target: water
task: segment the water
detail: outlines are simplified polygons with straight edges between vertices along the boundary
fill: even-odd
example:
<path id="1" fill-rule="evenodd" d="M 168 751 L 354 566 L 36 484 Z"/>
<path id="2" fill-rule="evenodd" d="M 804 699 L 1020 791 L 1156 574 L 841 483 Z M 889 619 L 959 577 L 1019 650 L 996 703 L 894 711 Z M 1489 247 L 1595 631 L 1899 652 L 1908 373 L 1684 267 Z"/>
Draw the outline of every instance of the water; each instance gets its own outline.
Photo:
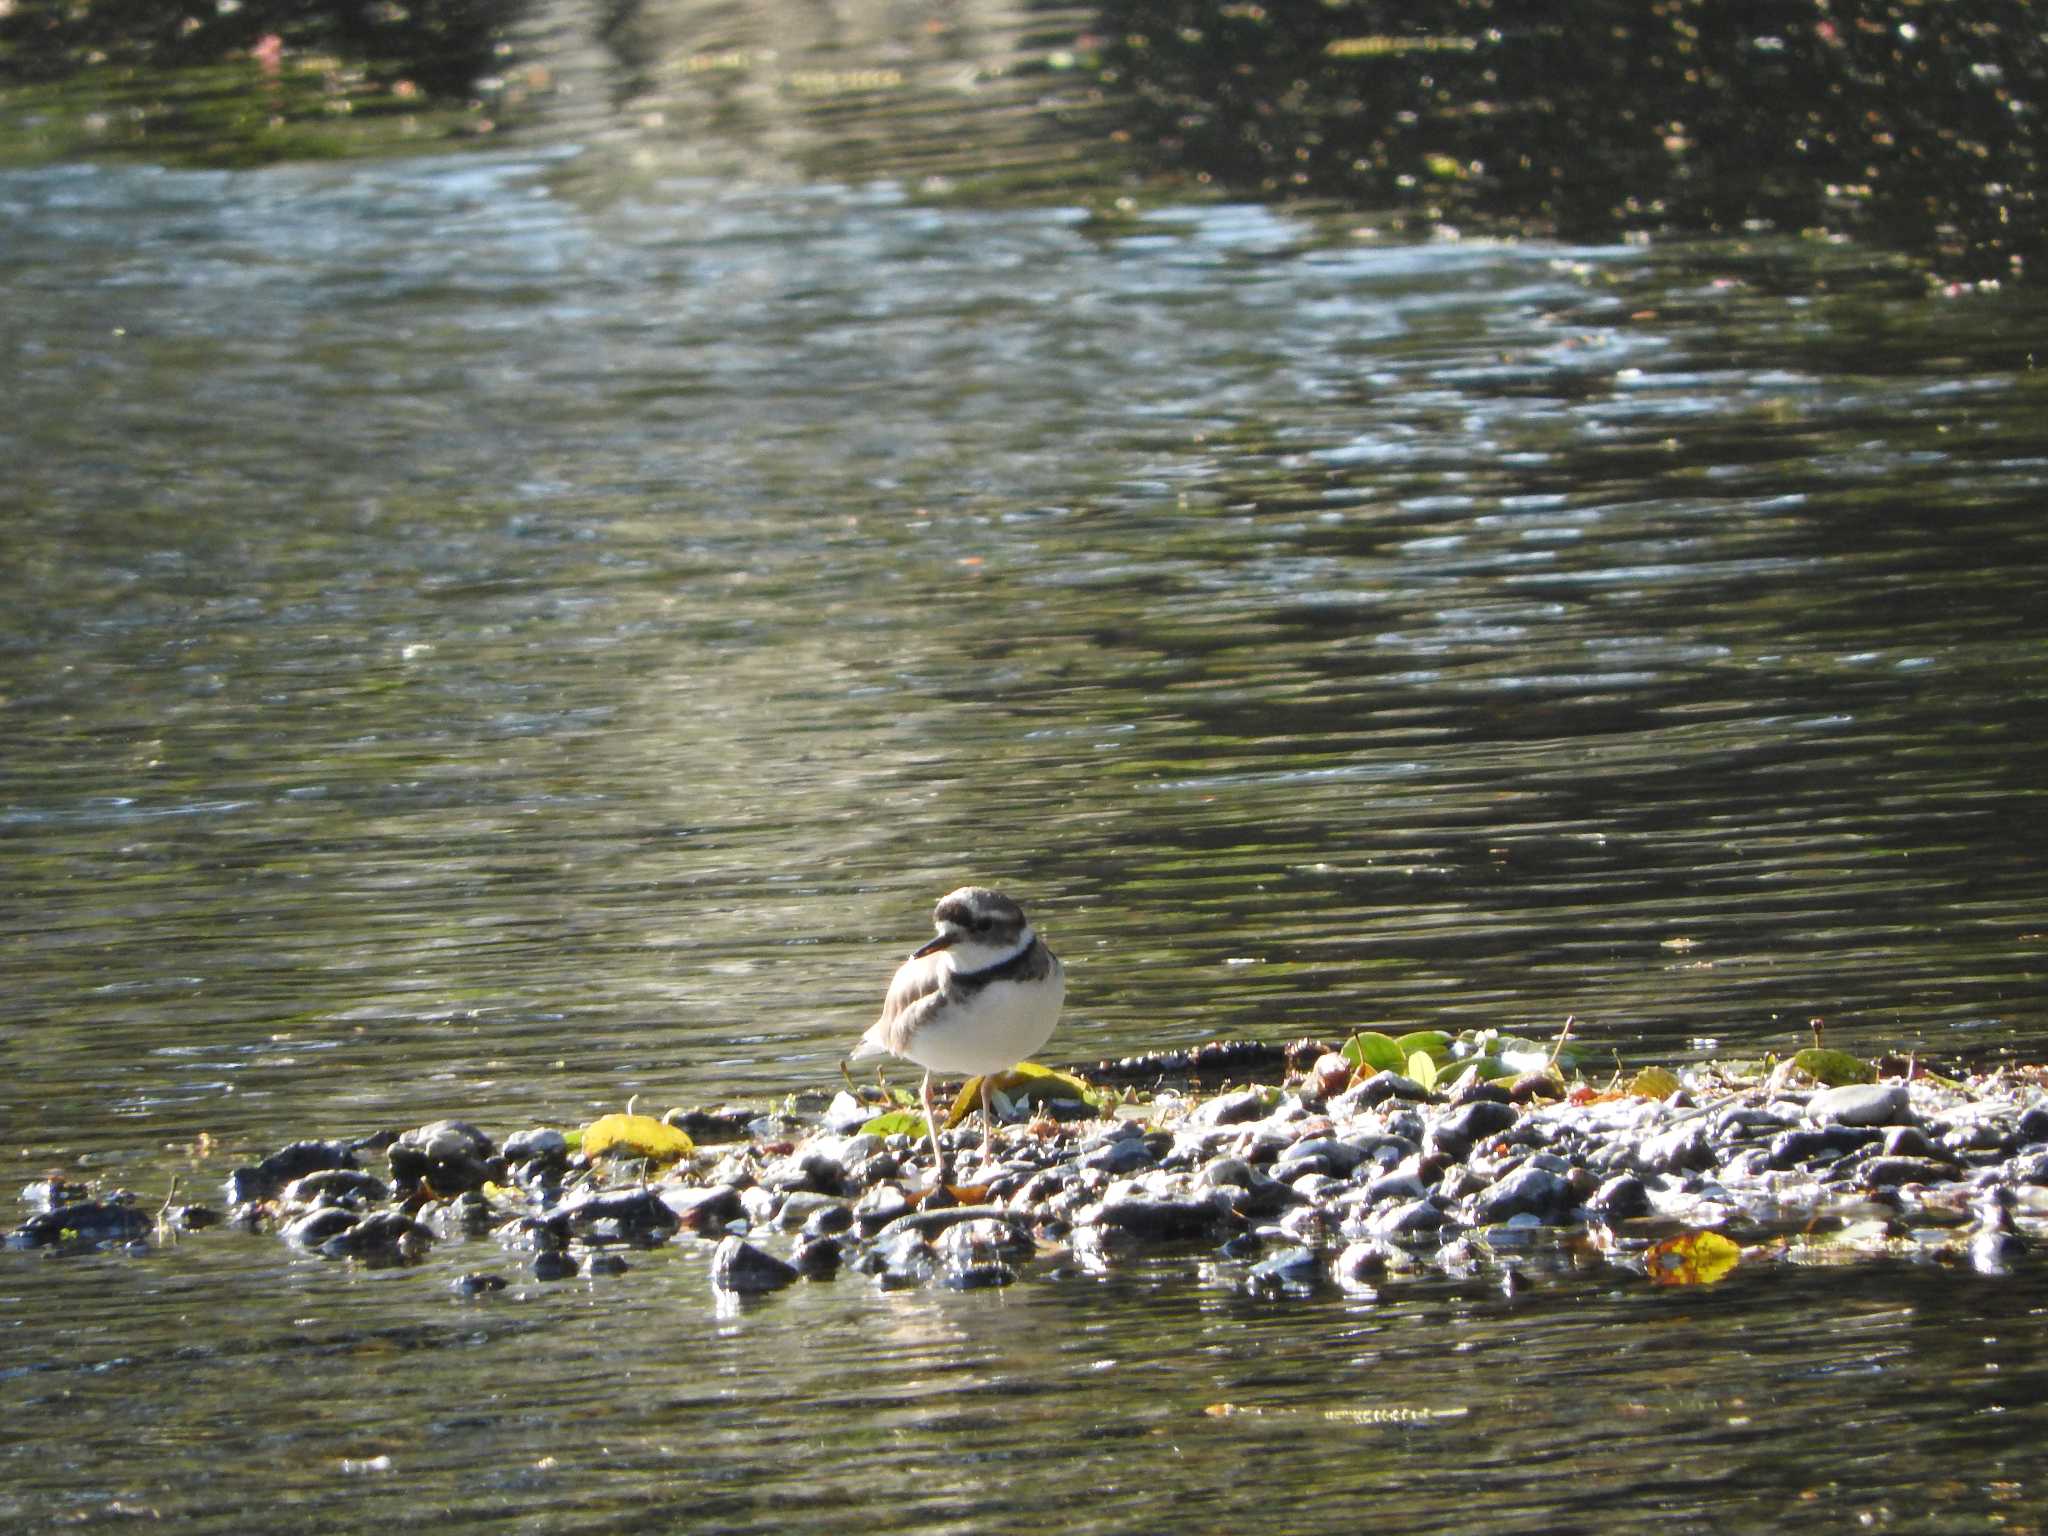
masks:
<path id="1" fill-rule="evenodd" d="M 1790 243 L 1655 250 L 1471 243 L 1382 247 L 1339 216 L 1219 205 L 1132 212 L 926 206 L 893 185 L 612 182 L 570 152 L 511 152 L 238 174 L 72 166 L 0 176 L 0 343 L 10 361 L 0 553 L 0 930 L 10 1022 L 0 1108 L 22 1180 L 56 1168 L 187 1194 L 282 1141 L 465 1115 L 490 1128 L 827 1086 L 939 892 L 971 877 L 1023 895 L 1073 969 L 1055 1060 L 1376 1025 L 1573 1033 L 1632 1062 L 1828 1043 L 1972 1057 L 2040 1051 L 2045 587 L 2037 296 L 1931 300 L 1866 256 Z M 725 1529 L 1328 1528 L 1371 1508 L 1405 1529 L 1650 1529 L 1687 1517 L 1960 1530 L 2038 1516 L 2039 1276 L 1993 1285 L 1914 1268 L 1770 1273 L 1676 1300 L 1606 1270 L 1550 1278 L 1510 1303 L 1485 1280 L 1289 1307 L 1252 1306 L 1182 1253 L 1105 1280 L 1044 1273 L 1002 1295 L 880 1294 L 853 1277 L 721 1315 L 694 1247 L 637 1256 L 632 1275 L 458 1303 L 444 1282 L 505 1261 L 493 1244 L 446 1247 L 423 1270 L 372 1274 L 290 1257 L 277 1241 L 207 1233 L 153 1255 L 0 1265 L 0 1370 L 16 1408 L 0 1451 L 0 1524 L 150 1511 L 189 1530 L 350 1530 L 397 1518 L 570 1532 L 634 1520 Z"/>

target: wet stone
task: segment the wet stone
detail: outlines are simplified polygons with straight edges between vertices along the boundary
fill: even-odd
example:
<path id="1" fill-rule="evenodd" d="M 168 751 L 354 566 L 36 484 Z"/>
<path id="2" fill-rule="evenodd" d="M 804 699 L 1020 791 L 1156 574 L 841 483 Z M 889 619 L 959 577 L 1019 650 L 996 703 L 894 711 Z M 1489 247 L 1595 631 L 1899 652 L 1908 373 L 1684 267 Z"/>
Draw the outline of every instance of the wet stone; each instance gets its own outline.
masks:
<path id="1" fill-rule="evenodd" d="M 703 1235 L 720 1235 L 729 1223 L 743 1218 L 744 1211 L 738 1191 L 728 1184 L 706 1187 L 661 1186 L 660 1198 L 673 1214 L 682 1229 Z"/>
<path id="2" fill-rule="evenodd" d="M 1152 1147 L 1140 1136 L 1128 1136 L 1102 1143 L 1083 1153 L 1079 1160 L 1080 1166 L 1106 1174 L 1111 1177 L 1120 1177 L 1155 1164 L 1158 1158 Z"/>
<path id="3" fill-rule="evenodd" d="M 1394 1238 L 1410 1238 L 1434 1234 L 1443 1226 L 1445 1218 L 1442 1210 L 1427 1200 L 1418 1200 L 1393 1206 L 1374 1215 L 1367 1225 L 1370 1235 Z"/>
<path id="4" fill-rule="evenodd" d="M 1565 1178 L 1545 1168 L 1524 1164 L 1473 1197 L 1472 1214 L 1476 1224 L 1490 1225 L 1507 1221 L 1517 1216 L 1530 1215 L 1544 1222 L 1560 1221 L 1573 1202 L 1571 1186 Z"/>
<path id="5" fill-rule="evenodd" d="M 274 1198 L 292 1180 L 323 1169 L 352 1169 L 358 1166 L 349 1146 L 336 1142 L 307 1140 L 290 1144 L 253 1166 L 234 1170 L 224 1183 L 225 1198 L 232 1205 Z"/>
<path id="6" fill-rule="evenodd" d="M 317 1250 L 329 1239 L 352 1228 L 358 1219 L 357 1214 L 341 1207 L 320 1207 L 285 1226 L 282 1236 L 295 1246 L 308 1250 Z"/>
<path id="7" fill-rule="evenodd" d="M 7 1238 L 8 1248 L 38 1248 L 56 1245 L 99 1245 L 144 1239 L 154 1228 L 153 1218 L 116 1199 L 72 1203 L 32 1215 Z"/>
<path id="8" fill-rule="evenodd" d="M 386 1151 L 394 1183 L 403 1193 L 423 1187 L 444 1198 L 479 1187 L 492 1178 L 495 1149 L 488 1135 L 464 1122 L 444 1119 L 402 1134 Z"/>
<path id="9" fill-rule="evenodd" d="M 83 1204 L 91 1199 L 91 1191 L 88 1186 L 55 1176 L 31 1182 L 20 1190 L 20 1199 L 34 1213 L 51 1211 L 66 1205 Z"/>
<path id="10" fill-rule="evenodd" d="M 1883 1126 L 1901 1123 L 1911 1118 L 1908 1088 L 1902 1083 L 1886 1084 L 1857 1084 L 1827 1089 L 1815 1093 L 1806 1106 L 1807 1118 L 1824 1125 L 1859 1126 Z"/>
<path id="11" fill-rule="evenodd" d="M 363 1171 L 352 1169 L 328 1169 L 305 1175 L 294 1180 L 281 1191 L 279 1197 L 286 1206 L 346 1205 L 358 1208 L 383 1202 L 390 1198 L 390 1189 L 383 1181 Z"/>
<path id="12" fill-rule="evenodd" d="M 1382 1070 L 1329 1102 L 1328 1110 L 1335 1117 L 1348 1120 L 1391 1099 L 1417 1103 L 1427 1101 L 1430 1096 L 1427 1090 L 1413 1078 L 1390 1070 Z"/>
<path id="13" fill-rule="evenodd" d="M 669 1240 L 680 1226 L 680 1219 L 653 1187 L 642 1186 L 613 1190 L 586 1191 L 573 1195 L 544 1215 L 587 1241 L 618 1241 L 650 1246 Z"/>
<path id="14" fill-rule="evenodd" d="M 1330 1267 L 1332 1277 L 1343 1290 L 1356 1294 L 1373 1294 L 1394 1265 L 1389 1256 L 1394 1252 L 1383 1242 L 1369 1239 L 1350 1242 L 1333 1260 Z"/>
<path id="15" fill-rule="evenodd" d="M 1717 1157 L 1705 1118 L 1693 1118 L 1651 1135 L 1638 1146 L 1634 1160 L 1639 1171 L 1648 1174 L 1671 1174 L 1704 1170 L 1715 1165 Z"/>
<path id="16" fill-rule="evenodd" d="M 760 1294 L 782 1288 L 795 1282 L 801 1276 L 796 1267 L 763 1251 L 737 1236 L 728 1236 L 721 1240 L 712 1257 L 711 1276 L 713 1286 L 720 1291 L 732 1294 Z"/>
<path id="17" fill-rule="evenodd" d="M 1298 1299 L 1312 1296 L 1322 1284 L 1323 1276 L 1320 1260 L 1315 1252 L 1305 1247 L 1293 1247 L 1281 1251 L 1253 1266 L 1242 1284 L 1246 1294 L 1267 1299 Z"/>
<path id="18" fill-rule="evenodd" d="M 536 1280 L 547 1282 L 575 1278 L 580 1272 L 580 1262 L 567 1251 L 556 1249 L 541 1252 L 535 1255 L 529 1266 L 529 1271 Z"/>
<path id="19" fill-rule="evenodd" d="M 1214 1127 L 1257 1120 L 1266 1114 L 1265 1095 L 1258 1089 L 1247 1089 L 1231 1093 L 1221 1094 L 1200 1104 L 1189 1118 L 1191 1124 L 1197 1127 Z"/>
<path id="20" fill-rule="evenodd" d="M 843 1203 L 834 1196 L 808 1193 L 795 1193 L 785 1198 L 773 1219 L 773 1224 L 778 1230 L 792 1231 L 805 1227 L 810 1220 L 828 1210 L 845 1210 Z M 848 1212 L 847 1223 L 851 1220 Z"/>
<path id="21" fill-rule="evenodd" d="M 1856 1165 L 1848 1172 L 1858 1183 L 1875 1188 L 1890 1188 L 1905 1184 L 1931 1185 L 1948 1181 L 1954 1176 L 1954 1167 L 1949 1163 L 1920 1158 L 1876 1156 Z"/>
<path id="22" fill-rule="evenodd" d="M 1633 1174 L 1618 1174 L 1603 1182 L 1587 1202 L 1587 1208 L 1609 1221 L 1623 1221 L 1647 1214 L 1651 1208 L 1648 1191 L 1642 1179 Z"/>
<path id="23" fill-rule="evenodd" d="M 319 1244 L 319 1251 L 327 1257 L 396 1262 L 410 1262 L 424 1255 L 433 1242 L 433 1235 L 427 1228 L 398 1211 L 387 1211 L 363 1218 Z"/>
<path id="24" fill-rule="evenodd" d="M 1482 1098 L 1466 1104 L 1439 1119 L 1428 1131 L 1424 1145 L 1454 1162 L 1462 1162 L 1480 1139 L 1504 1132 L 1515 1123 L 1517 1112 L 1507 1103 Z"/>
<path id="25" fill-rule="evenodd" d="M 503 1155 L 508 1163 L 537 1164 L 543 1167 L 565 1167 L 569 1157 L 568 1139 L 561 1131 L 550 1128 L 535 1128 L 515 1133 L 507 1138 L 503 1147 Z"/>
<path id="26" fill-rule="evenodd" d="M 600 1252 L 590 1256 L 587 1266 L 587 1272 L 594 1277 L 599 1276 L 614 1277 L 628 1273 L 631 1267 L 622 1255 L 612 1252 Z"/>
<path id="27" fill-rule="evenodd" d="M 859 1132 L 860 1128 L 881 1111 L 864 1103 L 849 1091 L 841 1090 L 834 1095 L 823 1113 L 822 1122 L 825 1129 L 833 1134 L 848 1135 Z"/>
<path id="28" fill-rule="evenodd" d="M 1155 1241 L 1190 1240 L 1208 1236 L 1225 1226 L 1231 1218 L 1226 1207 L 1210 1201 L 1127 1198 L 1103 1202 L 1085 1224 L 1115 1230 L 1135 1237 Z"/>
<path id="29" fill-rule="evenodd" d="M 476 1271 L 458 1277 L 450 1283 L 450 1289 L 460 1297 L 475 1298 L 505 1290 L 507 1283 L 500 1275 L 482 1271 Z"/>
<path id="30" fill-rule="evenodd" d="M 835 1236 L 811 1235 L 799 1242 L 792 1254 L 793 1267 L 804 1277 L 810 1279 L 827 1279 L 836 1274 L 843 1263 L 844 1251 L 842 1242 Z"/>
<path id="31" fill-rule="evenodd" d="M 842 1202 L 831 1201 L 810 1213 L 803 1222 L 800 1231 L 805 1238 L 835 1236 L 849 1231 L 855 1223 L 851 1209 Z"/>
<path id="32" fill-rule="evenodd" d="M 2025 1144 L 2048 1142 L 2048 1104 L 2037 1103 L 2029 1106 L 2019 1115 L 2015 1127 L 2015 1132 L 2020 1143 Z"/>
<path id="33" fill-rule="evenodd" d="M 1770 1168 L 1788 1170 L 1823 1161 L 1831 1161 L 1858 1151 L 1881 1138 L 1875 1129 L 1839 1126 L 1821 1130 L 1790 1130 L 1771 1138 L 1767 1150 Z"/>

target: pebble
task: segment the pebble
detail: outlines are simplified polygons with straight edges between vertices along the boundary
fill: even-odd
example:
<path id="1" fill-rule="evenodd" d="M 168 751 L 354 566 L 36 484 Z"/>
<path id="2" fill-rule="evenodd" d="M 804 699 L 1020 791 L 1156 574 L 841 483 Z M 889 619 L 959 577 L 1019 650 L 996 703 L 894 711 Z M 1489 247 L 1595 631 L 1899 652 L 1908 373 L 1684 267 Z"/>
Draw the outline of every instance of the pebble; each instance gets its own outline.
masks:
<path id="1" fill-rule="evenodd" d="M 1971 1097 L 1938 1080 L 1819 1090 L 1804 1100 L 1759 1084 L 1691 1112 L 1674 1102 L 1615 1097 L 1581 1104 L 1463 1077 L 1444 1099 L 1391 1072 L 1352 1086 L 1328 1059 L 1293 1092 L 1246 1086 L 1197 1102 L 1160 1095 L 1155 1125 L 1124 1117 L 1070 1127 L 948 1135 L 952 1179 L 982 1191 L 973 1205 L 933 1188 L 924 1142 L 862 1132 L 872 1108 L 850 1093 L 831 1100 L 823 1123 L 797 1114 L 693 1111 L 703 1129 L 758 1137 L 661 1165 L 573 1157 L 561 1132 L 541 1126 L 509 1135 L 501 1152 L 481 1129 L 454 1119 L 351 1141 L 299 1141 L 229 1176 L 229 1231 L 274 1231 L 297 1249 L 374 1265 L 419 1262 L 434 1243 L 465 1244 L 488 1232 L 537 1279 L 629 1272 L 619 1248 L 678 1246 L 708 1253 L 718 1295 L 755 1294 L 850 1269 L 886 1286 L 992 1287 L 1029 1276 L 1103 1270 L 1166 1249 L 1195 1247 L 1194 1271 L 1262 1298 L 1303 1297 L 1332 1285 L 1363 1299 L 1412 1273 L 1487 1273 L 1541 1285 L 1546 1265 L 1635 1267 L 1649 1232 L 1712 1225 L 1757 1246 L 1823 1219 L 1890 1222 L 1887 1252 L 1908 1241 L 1935 1257 L 1993 1272 L 2035 1262 L 2028 1239 L 2048 1214 L 2048 1099 L 2000 1080 Z M 89 1187 L 50 1177 L 22 1189 L 27 1214 L 8 1246 L 141 1248 L 158 1233 L 158 1216 L 118 1193 L 92 1199 Z M 199 1231 L 216 1212 L 187 1206 L 162 1212 L 164 1227 Z M 1584 1221 L 1614 1226 L 1597 1251 L 1574 1235 Z M 461 1295 L 488 1294 L 487 1271 L 452 1282 Z M 1957 1230 L 1954 1213 L 1975 1196 L 1977 1225 Z M 388 1181 L 360 1166 L 371 1151 L 388 1157 Z"/>
<path id="2" fill-rule="evenodd" d="M 740 1237 L 729 1235 L 720 1241 L 711 1261 L 711 1282 L 717 1290 L 731 1294 L 761 1294 L 788 1286 L 800 1278 L 800 1271 L 794 1266 L 767 1253 Z"/>
<path id="3" fill-rule="evenodd" d="M 1885 1084 L 1851 1084 L 1816 1092 L 1806 1105 L 1807 1118 L 1824 1125 L 1861 1126 L 1884 1126 L 1902 1123 L 1910 1117 L 1910 1101 L 1907 1086 L 1902 1083 Z"/>

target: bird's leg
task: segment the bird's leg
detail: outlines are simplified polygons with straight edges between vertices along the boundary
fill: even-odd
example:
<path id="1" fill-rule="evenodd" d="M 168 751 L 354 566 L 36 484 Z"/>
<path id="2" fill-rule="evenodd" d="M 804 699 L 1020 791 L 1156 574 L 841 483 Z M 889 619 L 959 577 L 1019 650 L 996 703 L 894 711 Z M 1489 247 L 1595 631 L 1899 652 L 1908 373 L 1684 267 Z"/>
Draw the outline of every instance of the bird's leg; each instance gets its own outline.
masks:
<path id="1" fill-rule="evenodd" d="M 935 1171 L 935 1184 L 943 1185 L 945 1181 L 945 1168 L 943 1154 L 940 1148 L 936 1118 L 933 1109 L 930 1091 L 931 1075 L 929 1069 L 925 1074 L 921 1085 L 920 1096 L 934 1157 Z"/>
<path id="2" fill-rule="evenodd" d="M 984 1123 L 988 1156 L 994 1156 L 995 1138 L 995 1125 L 991 1105 L 989 1074 L 983 1074 L 979 1080 L 980 1102 Z"/>

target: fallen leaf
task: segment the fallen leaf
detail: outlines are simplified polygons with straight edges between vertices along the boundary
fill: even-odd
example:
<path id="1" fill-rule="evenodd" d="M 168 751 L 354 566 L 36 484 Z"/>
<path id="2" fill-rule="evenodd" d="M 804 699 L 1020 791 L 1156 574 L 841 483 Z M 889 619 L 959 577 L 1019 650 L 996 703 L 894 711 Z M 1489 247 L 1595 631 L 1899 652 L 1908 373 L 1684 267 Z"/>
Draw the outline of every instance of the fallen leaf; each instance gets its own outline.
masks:
<path id="1" fill-rule="evenodd" d="M 1740 1259 L 1740 1246 L 1719 1233 L 1709 1231 L 1692 1231 L 1682 1233 L 1653 1245 L 1644 1254 L 1647 1277 L 1655 1284 L 1670 1286 L 1695 1286 L 1716 1284 L 1734 1270 Z"/>
<path id="2" fill-rule="evenodd" d="M 613 1113 L 602 1116 L 581 1129 L 580 1150 L 587 1156 L 595 1157 L 609 1151 L 620 1150 L 656 1161 L 670 1161 L 694 1152 L 694 1143 L 686 1133 L 651 1116 L 637 1114 Z"/>

